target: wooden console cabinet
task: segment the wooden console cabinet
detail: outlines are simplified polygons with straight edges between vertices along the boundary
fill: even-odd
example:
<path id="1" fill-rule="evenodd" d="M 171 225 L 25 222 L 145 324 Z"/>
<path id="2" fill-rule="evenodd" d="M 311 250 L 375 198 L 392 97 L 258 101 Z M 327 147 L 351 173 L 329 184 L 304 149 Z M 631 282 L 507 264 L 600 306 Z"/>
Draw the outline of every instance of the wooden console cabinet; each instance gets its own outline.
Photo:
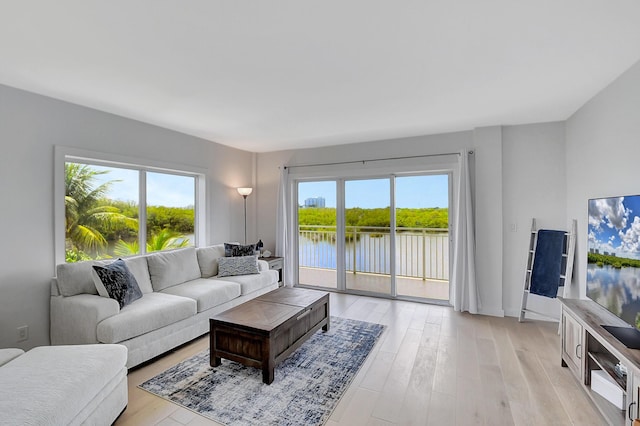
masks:
<path id="1" fill-rule="evenodd" d="M 608 423 L 612 425 L 632 425 L 634 419 L 640 416 L 638 404 L 640 395 L 640 350 L 629 349 L 604 329 L 601 325 L 628 326 L 622 320 L 591 300 L 584 300 L 559 298 L 562 305 L 561 330 L 561 365 L 569 368 L 582 385 L 588 395 Z M 622 410 L 591 389 L 591 373 L 595 370 L 602 370 L 612 379 L 623 393 L 624 399 Z M 619 363 L 627 367 L 627 376 L 619 377 L 614 371 L 614 366 Z"/>

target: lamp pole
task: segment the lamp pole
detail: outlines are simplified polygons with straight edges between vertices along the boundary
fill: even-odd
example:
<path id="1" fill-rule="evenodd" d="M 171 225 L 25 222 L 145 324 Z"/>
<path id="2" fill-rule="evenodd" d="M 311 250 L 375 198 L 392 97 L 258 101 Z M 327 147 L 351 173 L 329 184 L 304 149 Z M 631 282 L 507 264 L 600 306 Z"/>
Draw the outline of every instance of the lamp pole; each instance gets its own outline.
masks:
<path id="1" fill-rule="evenodd" d="M 247 202 L 247 196 L 249 195 L 243 195 L 244 203 L 244 243 L 246 246 L 247 240 L 247 214 L 246 210 Z"/>
<path id="2" fill-rule="evenodd" d="M 244 243 L 246 246 L 247 240 L 247 213 L 246 209 L 247 197 L 251 194 L 253 189 L 249 187 L 244 187 L 242 188 L 237 188 L 237 192 L 242 196 L 243 196 L 244 202 Z"/>

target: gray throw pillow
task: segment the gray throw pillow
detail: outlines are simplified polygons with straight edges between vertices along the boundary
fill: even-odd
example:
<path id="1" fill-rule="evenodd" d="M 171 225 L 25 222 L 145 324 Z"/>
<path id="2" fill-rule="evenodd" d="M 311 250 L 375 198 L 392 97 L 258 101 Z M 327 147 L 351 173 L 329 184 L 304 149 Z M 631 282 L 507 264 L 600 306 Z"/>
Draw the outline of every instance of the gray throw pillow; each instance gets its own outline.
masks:
<path id="1" fill-rule="evenodd" d="M 121 308 L 142 297 L 142 293 L 135 278 L 122 259 L 118 259 L 110 264 L 105 266 L 94 265 L 93 268 L 98 279 L 94 280 L 99 294 L 103 296 L 107 295 L 118 302 Z"/>
<path id="2" fill-rule="evenodd" d="M 225 243 L 225 256 L 228 257 L 246 256 L 250 256 L 254 255 L 255 249 L 255 245 L 242 245 L 230 243 Z"/>
<path id="3" fill-rule="evenodd" d="M 257 260 L 257 256 L 238 256 L 234 257 L 223 257 L 218 260 L 218 277 L 235 276 L 240 275 L 257 274 L 259 273 Z"/>

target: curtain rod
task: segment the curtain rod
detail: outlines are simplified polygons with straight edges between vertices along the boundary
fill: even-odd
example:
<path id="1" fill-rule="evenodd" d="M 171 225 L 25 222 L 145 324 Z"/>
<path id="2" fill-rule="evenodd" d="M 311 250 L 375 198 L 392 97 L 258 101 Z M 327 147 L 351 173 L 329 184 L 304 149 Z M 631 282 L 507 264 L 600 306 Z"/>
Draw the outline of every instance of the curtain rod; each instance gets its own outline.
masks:
<path id="1" fill-rule="evenodd" d="M 290 168 L 305 167 L 328 166 L 337 165 L 352 164 L 372 162 L 395 160 L 411 159 L 418 158 L 434 157 L 443 156 L 456 155 L 460 155 L 460 152 L 450 152 L 452 153 L 430 154 L 411 156 L 407 156 L 375 159 L 359 160 L 325 163 L 307 164 L 284 166 L 285 170 Z M 473 154 L 474 152 L 470 149 L 467 154 Z"/>

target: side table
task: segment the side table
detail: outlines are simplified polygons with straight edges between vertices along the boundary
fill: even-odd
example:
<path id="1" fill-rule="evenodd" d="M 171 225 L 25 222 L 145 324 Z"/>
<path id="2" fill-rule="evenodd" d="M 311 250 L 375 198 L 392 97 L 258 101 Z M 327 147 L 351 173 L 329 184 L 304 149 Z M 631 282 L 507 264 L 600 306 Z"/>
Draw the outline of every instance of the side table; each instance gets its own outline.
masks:
<path id="1" fill-rule="evenodd" d="M 269 270 L 277 270 L 279 274 L 279 280 L 278 282 L 280 287 L 284 286 L 283 273 L 284 259 L 281 257 L 272 256 L 270 257 L 263 257 L 259 259 L 266 261 L 269 265 Z"/>

